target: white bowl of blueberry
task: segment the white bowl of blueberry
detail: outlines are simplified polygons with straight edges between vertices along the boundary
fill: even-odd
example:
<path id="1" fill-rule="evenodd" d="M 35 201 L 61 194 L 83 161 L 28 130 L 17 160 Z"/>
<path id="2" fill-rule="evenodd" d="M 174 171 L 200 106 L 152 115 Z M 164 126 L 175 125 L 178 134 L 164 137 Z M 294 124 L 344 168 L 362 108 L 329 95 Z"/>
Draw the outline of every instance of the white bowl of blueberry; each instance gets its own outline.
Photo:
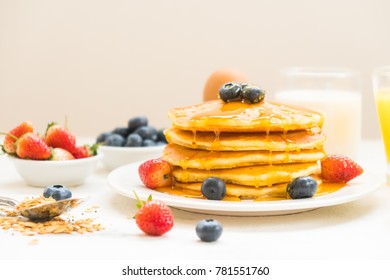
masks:
<path id="1" fill-rule="evenodd" d="M 99 145 L 98 152 L 103 156 L 102 161 L 103 165 L 109 170 L 112 170 L 118 167 L 135 162 L 161 157 L 163 151 L 167 143 L 164 133 L 163 134 L 164 129 L 157 129 L 153 126 L 149 125 L 147 117 L 143 116 L 138 116 L 129 119 L 127 126 L 114 128 L 112 131 L 102 133 L 97 137 L 96 141 Z"/>

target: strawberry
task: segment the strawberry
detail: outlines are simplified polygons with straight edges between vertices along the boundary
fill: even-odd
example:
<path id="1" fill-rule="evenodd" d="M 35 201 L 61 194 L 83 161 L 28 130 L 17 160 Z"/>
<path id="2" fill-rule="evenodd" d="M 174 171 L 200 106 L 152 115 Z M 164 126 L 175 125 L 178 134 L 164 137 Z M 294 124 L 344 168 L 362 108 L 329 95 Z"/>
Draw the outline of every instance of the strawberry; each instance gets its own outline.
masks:
<path id="1" fill-rule="evenodd" d="M 68 160 L 72 160 L 76 158 L 69 152 L 68 151 L 61 148 L 53 148 L 51 152 L 51 156 L 50 160 L 57 161 Z"/>
<path id="2" fill-rule="evenodd" d="M 172 167 L 170 163 L 164 160 L 160 159 L 153 159 L 144 162 L 139 166 L 138 171 L 141 180 L 146 187 L 153 189 L 160 187 L 167 187 L 171 186 L 173 181 L 172 172 Z"/>
<path id="3" fill-rule="evenodd" d="M 75 150 L 72 154 L 73 154 L 74 157 L 78 159 L 83 158 L 85 158 L 93 156 L 97 154 L 97 149 L 98 145 L 94 144 L 95 145 L 89 146 L 90 145 L 77 146 Z"/>
<path id="4" fill-rule="evenodd" d="M 29 121 L 25 121 L 20 124 L 7 133 L 4 139 L 3 143 L 2 148 L 5 153 L 11 154 L 15 154 L 16 150 L 16 148 L 15 141 L 24 134 L 28 132 L 33 132 L 33 127 L 31 122 Z"/>
<path id="5" fill-rule="evenodd" d="M 53 148 L 61 148 L 66 150 L 72 153 L 76 150 L 76 138 L 69 130 L 62 126 L 54 123 L 50 123 L 47 128 L 45 136 L 45 140 L 47 145 Z"/>
<path id="6" fill-rule="evenodd" d="M 17 156 L 23 159 L 41 160 L 45 160 L 51 157 L 51 150 L 49 147 L 41 137 L 31 132 L 29 132 L 22 135 L 16 142 L 16 152 Z"/>
<path id="7" fill-rule="evenodd" d="M 171 230 L 174 224 L 174 218 L 172 213 L 170 209 L 164 202 L 157 200 L 152 200 L 151 195 L 146 202 L 141 202 L 137 195 L 136 196 L 138 201 L 137 205 L 138 211 L 135 216 L 136 224 L 142 231 L 148 235 L 160 236 Z"/>
<path id="8" fill-rule="evenodd" d="M 346 183 L 360 175 L 364 172 L 363 168 L 351 159 L 343 155 L 336 154 L 334 155 L 329 155 L 321 161 L 321 175 L 323 180 L 327 182 L 336 183 Z"/>

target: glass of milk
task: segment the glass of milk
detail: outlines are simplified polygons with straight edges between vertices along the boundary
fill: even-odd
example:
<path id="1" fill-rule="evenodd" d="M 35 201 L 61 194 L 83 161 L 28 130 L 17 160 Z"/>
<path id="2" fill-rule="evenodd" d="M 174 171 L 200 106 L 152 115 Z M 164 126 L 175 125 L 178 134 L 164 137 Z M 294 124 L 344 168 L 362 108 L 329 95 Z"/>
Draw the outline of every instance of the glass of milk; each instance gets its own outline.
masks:
<path id="1" fill-rule="evenodd" d="M 327 154 L 343 154 L 353 159 L 357 159 L 361 138 L 361 131 L 362 99 L 360 75 L 352 70 L 344 69 L 293 68 L 283 69 L 280 78 L 280 82 L 276 91 L 273 96 L 273 100 L 287 104 L 303 106 L 319 112 L 324 115 L 323 133 L 327 136 L 324 148 Z"/>

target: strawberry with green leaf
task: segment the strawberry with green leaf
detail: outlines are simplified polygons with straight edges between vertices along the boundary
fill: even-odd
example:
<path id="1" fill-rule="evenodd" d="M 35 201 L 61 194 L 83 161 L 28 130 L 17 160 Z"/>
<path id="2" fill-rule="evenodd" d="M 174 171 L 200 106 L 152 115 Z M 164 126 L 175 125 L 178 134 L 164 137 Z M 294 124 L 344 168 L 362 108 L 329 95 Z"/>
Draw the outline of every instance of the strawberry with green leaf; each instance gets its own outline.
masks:
<path id="1" fill-rule="evenodd" d="M 157 200 L 152 200 L 151 195 L 146 202 L 140 200 L 136 193 L 137 203 L 137 208 L 139 209 L 135 216 L 136 224 L 142 231 L 148 235 L 156 236 L 160 236 L 171 230 L 174 224 L 174 218 L 172 213 L 170 209 L 164 202 Z"/>
<path id="2" fill-rule="evenodd" d="M 73 154 L 76 150 L 76 137 L 66 128 L 65 127 L 55 123 L 50 123 L 47 128 L 45 135 L 45 141 L 47 145 L 53 148 L 61 148 Z"/>
<path id="3" fill-rule="evenodd" d="M 75 150 L 72 152 L 73 156 L 77 159 L 85 158 L 97 155 L 97 151 L 98 145 L 96 144 L 92 145 L 87 145 L 77 146 Z"/>
<path id="4" fill-rule="evenodd" d="M 17 139 L 26 133 L 31 132 L 33 132 L 33 126 L 31 122 L 29 121 L 24 121 L 7 133 L 3 133 L 6 135 L 3 142 L 2 148 L 3 152 L 10 154 L 15 154 L 16 150 L 16 145 L 15 143 Z"/>

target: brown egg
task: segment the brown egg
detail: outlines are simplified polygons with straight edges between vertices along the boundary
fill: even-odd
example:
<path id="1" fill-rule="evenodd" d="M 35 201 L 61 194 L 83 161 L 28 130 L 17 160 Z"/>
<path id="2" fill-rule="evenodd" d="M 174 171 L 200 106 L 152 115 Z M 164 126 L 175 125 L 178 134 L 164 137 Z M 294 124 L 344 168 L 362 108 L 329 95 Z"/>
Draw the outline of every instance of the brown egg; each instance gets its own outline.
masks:
<path id="1" fill-rule="evenodd" d="M 207 101 L 211 100 L 218 99 L 219 90 L 223 84 L 230 82 L 247 83 L 248 81 L 247 77 L 242 73 L 236 70 L 231 69 L 227 68 L 221 68 L 211 74 L 206 82 L 204 89 L 203 96 L 203 101 Z"/>

